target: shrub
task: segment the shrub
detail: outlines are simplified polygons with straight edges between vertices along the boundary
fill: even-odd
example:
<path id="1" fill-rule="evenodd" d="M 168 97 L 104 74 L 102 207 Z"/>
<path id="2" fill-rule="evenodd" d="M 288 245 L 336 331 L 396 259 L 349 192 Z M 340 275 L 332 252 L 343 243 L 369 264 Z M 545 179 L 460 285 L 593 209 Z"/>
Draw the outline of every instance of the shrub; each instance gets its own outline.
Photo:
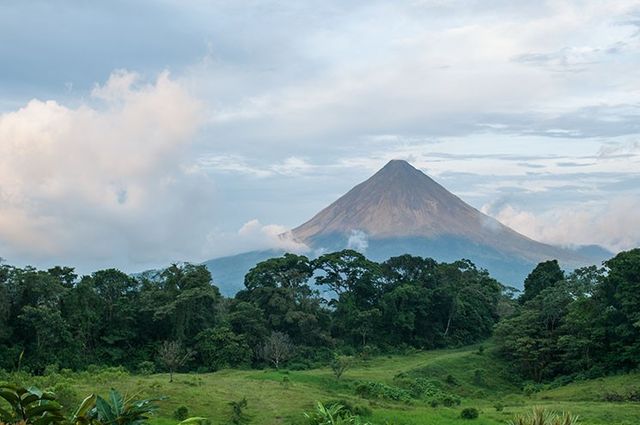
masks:
<path id="1" fill-rule="evenodd" d="M 155 363 L 154 363 L 150 361 L 143 361 L 138 364 L 137 370 L 139 374 L 144 375 L 149 375 L 154 374 L 156 370 Z"/>
<path id="2" fill-rule="evenodd" d="M 540 384 L 528 383 L 523 387 L 523 391 L 526 396 L 529 396 L 542 390 L 542 386 Z"/>
<path id="3" fill-rule="evenodd" d="M 342 407 L 341 411 L 347 414 L 357 416 L 369 416 L 372 414 L 372 410 L 367 406 L 359 404 L 354 404 L 347 400 L 343 399 L 339 399 L 337 400 L 332 400 L 328 401 L 323 405 L 329 408 L 330 407 L 338 405 Z"/>
<path id="4" fill-rule="evenodd" d="M 341 356 L 336 354 L 330 365 L 332 372 L 338 381 L 344 373 L 349 369 L 352 363 L 352 357 L 348 356 Z"/>
<path id="5" fill-rule="evenodd" d="M 58 373 L 60 369 L 58 364 L 50 364 L 46 366 L 43 372 L 43 375 L 46 376 L 50 376 Z"/>
<path id="6" fill-rule="evenodd" d="M 463 419 L 474 419 L 478 418 L 479 414 L 479 413 L 478 409 L 471 407 L 467 407 L 469 408 L 465 408 L 461 411 L 460 416 Z"/>
<path id="7" fill-rule="evenodd" d="M 401 401 L 407 403 L 411 401 L 411 394 L 407 391 L 401 388 L 391 386 L 378 382 L 367 381 L 359 383 L 356 388 L 356 394 L 364 398 L 379 399 L 384 399 L 396 401 Z"/>
<path id="8" fill-rule="evenodd" d="M 461 400 L 458 396 L 447 392 L 443 390 L 439 387 L 439 383 L 423 378 L 417 378 L 413 379 L 407 378 L 399 378 L 397 376 L 395 381 L 398 385 L 400 387 L 408 391 L 413 398 L 427 400 L 433 408 L 441 404 L 449 407 L 460 404 Z M 407 376 L 405 375 L 397 375 L 400 376 Z"/>
<path id="9" fill-rule="evenodd" d="M 309 413 L 305 413 L 304 415 L 309 425 L 371 425 L 366 422 L 362 422 L 359 416 L 355 416 L 345 411 L 344 405 L 336 404 L 330 406 L 326 406 L 319 402 L 318 401 L 315 411 Z"/>
<path id="10" fill-rule="evenodd" d="M 495 410 L 499 412 L 503 411 L 504 407 L 504 405 L 500 402 L 496 402 L 494 405 Z"/>
<path id="11" fill-rule="evenodd" d="M 235 425 L 239 425 L 244 424 L 249 422 L 248 416 L 244 413 L 244 409 L 246 408 L 248 403 L 246 398 L 244 396 L 242 400 L 237 401 L 233 401 L 228 404 L 232 407 L 232 412 L 230 422 Z"/>
<path id="12" fill-rule="evenodd" d="M 80 400 L 78 395 L 74 389 L 68 385 L 64 383 L 60 382 L 51 389 L 55 396 L 57 402 L 61 405 L 63 409 L 66 413 L 70 413 L 77 405 Z"/>
<path id="13" fill-rule="evenodd" d="M 616 392 L 606 392 L 603 397 L 604 401 L 611 402 L 621 402 L 625 401 L 625 397 L 622 395 Z"/>
<path id="14" fill-rule="evenodd" d="M 627 395 L 627 400 L 629 401 L 636 402 L 640 402 L 640 388 L 638 388 L 631 390 Z"/>
<path id="15" fill-rule="evenodd" d="M 189 416 L 189 411 L 187 407 L 185 406 L 179 406 L 173 413 L 173 418 L 177 420 L 182 421 L 188 418 Z"/>
<path id="16" fill-rule="evenodd" d="M 540 407 L 535 407 L 530 414 L 522 415 L 517 415 L 507 424 L 512 425 L 574 425 L 578 424 L 578 417 L 566 412 L 559 414 L 552 412 Z"/>

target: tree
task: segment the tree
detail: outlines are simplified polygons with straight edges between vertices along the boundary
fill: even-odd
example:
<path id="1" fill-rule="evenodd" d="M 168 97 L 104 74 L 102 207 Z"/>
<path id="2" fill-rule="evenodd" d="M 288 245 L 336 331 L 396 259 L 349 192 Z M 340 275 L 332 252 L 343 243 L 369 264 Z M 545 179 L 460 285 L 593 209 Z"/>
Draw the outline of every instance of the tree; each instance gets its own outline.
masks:
<path id="1" fill-rule="evenodd" d="M 353 360 L 352 356 L 344 356 L 335 354 L 333 359 L 330 365 L 333 373 L 337 380 L 340 380 L 341 376 L 351 367 Z"/>
<path id="2" fill-rule="evenodd" d="M 206 366 L 212 370 L 218 370 L 227 367 L 235 367 L 249 364 L 251 357 L 251 351 L 246 341 L 244 336 L 235 334 L 228 326 L 223 325 L 215 328 L 209 328 L 199 333 L 196 337 L 196 348 L 198 352 L 199 360 Z"/>
<path id="3" fill-rule="evenodd" d="M 527 301 L 533 299 L 543 290 L 551 286 L 560 281 L 564 280 L 565 276 L 564 273 L 560 267 L 557 260 L 552 260 L 539 263 L 527 277 L 524 282 L 524 291 L 519 300 L 523 304 Z"/>
<path id="4" fill-rule="evenodd" d="M 170 382 L 173 382 L 173 375 L 174 371 L 183 366 L 193 357 L 194 353 L 191 349 L 183 349 L 182 345 L 177 341 L 164 341 L 158 351 L 158 360 L 169 370 L 170 376 Z"/>
<path id="5" fill-rule="evenodd" d="M 272 363 L 276 369 L 279 369 L 280 363 L 289 359 L 294 350 L 294 347 L 290 340 L 289 335 L 275 331 L 269 336 L 261 348 L 261 354 L 263 359 Z"/>

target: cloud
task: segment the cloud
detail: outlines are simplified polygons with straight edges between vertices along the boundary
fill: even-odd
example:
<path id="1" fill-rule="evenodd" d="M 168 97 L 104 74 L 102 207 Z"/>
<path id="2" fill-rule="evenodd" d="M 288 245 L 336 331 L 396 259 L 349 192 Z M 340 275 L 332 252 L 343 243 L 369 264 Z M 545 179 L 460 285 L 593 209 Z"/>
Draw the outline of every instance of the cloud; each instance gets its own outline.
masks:
<path id="1" fill-rule="evenodd" d="M 145 82 L 135 73 L 115 71 L 104 85 L 95 85 L 91 98 L 71 108 L 52 100 L 32 100 L 18 110 L 0 115 L 0 248 L 4 257 L 33 261 L 99 262 L 109 257 L 113 263 L 158 262 L 175 255 L 187 256 L 201 254 L 203 237 L 196 236 L 207 227 L 203 220 L 208 214 L 207 207 L 195 203 L 206 195 L 200 188 L 204 177 L 186 172 L 185 156 L 202 119 L 202 105 L 177 81 L 164 72 L 153 82 Z"/>
<path id="2" fill-rule="evenodd" d="M 252 176 L 258 178 L 272 177 L 276 175 L 285 176 L 300 176 L 311 172 L 317 169 L 318 167 L 306 161 L 305 159 L 293 156 L 285 158 L 284 160 L 265 166 L 255 165 L 243 156 L 237 155 L 206 155 L 198 159 L 196 169 L 213 172 L 234 173 Z"/>
<path id="3" fill-rule="evenodd" d="M 284 226 L 272 224 L 264 225 L 256 218 L 245 223 L 238 231 L 239 241 L 241 245 L 245 245 L 247 249 L 273 249 L 282 250 L 295 253 L 304 253 L 309 251 L 309 247 L 303 243 L 296 241 L 289 230 Z"/>
<path id="4" fill-rule="evenodd" d="M 582 205 L 570 207 L 564 207 L 541 213 L 534 213 L 506 204 L 495 206 L 488 204 L 482 208 L 483 212 L 491 215 L 504 224 L 525 235 L 543 242 L 564 246 L 597 244 L 616 252 L 623 250 L 640 247 L 640 215 L 636 214 L 640 206 L 640 198 L 618 198 L 604 205 Z"/>
<path id="5" fill-rule="evenodd" d="M 347 248 L 355 250 L 360 252 L 365 253 L 368 247 L 368 237 L 366 233 L 360 230 L 352 230 L 350 233 L 347 244 Z"/>

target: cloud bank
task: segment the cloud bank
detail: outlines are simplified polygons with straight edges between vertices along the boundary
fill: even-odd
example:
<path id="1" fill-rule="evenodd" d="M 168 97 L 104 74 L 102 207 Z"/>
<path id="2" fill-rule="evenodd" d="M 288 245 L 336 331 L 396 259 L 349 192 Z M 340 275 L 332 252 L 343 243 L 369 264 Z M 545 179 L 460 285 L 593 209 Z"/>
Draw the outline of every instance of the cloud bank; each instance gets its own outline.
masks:
<path id="1" fill-rule="evenodd" d="M 488 205 L 483 208 L 484 212 L 492 215 L 504 224 L 525 235 L 539 241 L 562 246 L 588 245 L 595 244 L 603 246 L 613 252 L 617 252 L 637 247 L 640 240 L 640 215 L 636 214 L 640 207 L 640 199 L 622 198 L 611 201 L 605 205 L 588 206 L 580 205 L 556 209 L 537 214 L 509 205 L 503 205 L 497 210 Z"/>
<path id="2" fill-rule="evenodd" d="M 138 74 L 117 70 L 104 85 L 96 85 L 89 99 L 72 108 L 51 100 L 32 100 L 18 110 L 0 115 L 0 253 L 11 261 L 13 256 L 26 261 L 66 261 L 72 264 L 79 259 L 103 263 L 107 258 L 112 264 L 160 262 L 174 256 L 190 256 L 199 254 L 205 237 L 198 234 L 204 230 L 208 207 L 204 204 L 200 176 L 190 174 L 183 165 L 183 159 L 202 120 L 202 104 L 166 72 L 159 75 L 155 81 L 145 83 Z"/>

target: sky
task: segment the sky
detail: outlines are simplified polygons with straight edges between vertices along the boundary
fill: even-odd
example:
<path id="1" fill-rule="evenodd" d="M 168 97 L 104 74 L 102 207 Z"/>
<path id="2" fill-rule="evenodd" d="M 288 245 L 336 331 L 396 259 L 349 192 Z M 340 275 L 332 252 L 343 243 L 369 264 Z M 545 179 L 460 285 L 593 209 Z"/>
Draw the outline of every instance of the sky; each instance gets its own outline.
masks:
<path id="1" fill-rule="evenodd" d="M 63 263 L 84 272 L 115 266 L 130 273 L 179 261 L 196 262 L 255 249 L 282 247 L 278 234 L 299 225 L 392 159 L 405 159 L 475 207 L 532 238 L 559 245 L 598 244 L 617 252 L 640 244 L 640 1 L 614 0 L 536 1 L 523 0 L 285 1 L 114 0 L 106 2 L 24 0 L 19 2 L 0 1 L 0 256 L 10 264 L 46 267 Z"/>

